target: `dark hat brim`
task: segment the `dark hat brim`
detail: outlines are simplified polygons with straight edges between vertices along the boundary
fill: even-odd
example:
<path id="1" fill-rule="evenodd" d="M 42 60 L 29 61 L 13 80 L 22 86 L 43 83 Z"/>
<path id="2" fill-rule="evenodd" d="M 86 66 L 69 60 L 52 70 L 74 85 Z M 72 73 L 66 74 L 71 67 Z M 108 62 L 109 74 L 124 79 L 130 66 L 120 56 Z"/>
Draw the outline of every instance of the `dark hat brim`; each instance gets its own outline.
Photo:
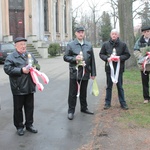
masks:
<path id="1" fill-rule="evenodd" d="M 27 41 L 28 40 L 22 37 L 18 37 L 14 40 L 14 44 L 15 43 L 23 41 Z"/>
<path id="2" fill-rule="evenodd" d="M 141 29 L 142 33 L 144 31 L 150 30 L 150 27 L 142 27 Z"/>
<path id="3" fill-rule="evenodd" d="M 75 30 L 75 32 L 84 31 L 85 31 L 84 27 L 77 27 Z"/>

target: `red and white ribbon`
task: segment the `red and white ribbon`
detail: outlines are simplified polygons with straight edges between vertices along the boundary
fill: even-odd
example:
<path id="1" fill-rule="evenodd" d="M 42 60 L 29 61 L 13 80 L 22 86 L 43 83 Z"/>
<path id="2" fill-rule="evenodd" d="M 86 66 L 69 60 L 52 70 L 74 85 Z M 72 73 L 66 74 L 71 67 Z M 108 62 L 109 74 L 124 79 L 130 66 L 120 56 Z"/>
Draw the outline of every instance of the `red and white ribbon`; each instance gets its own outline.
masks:
<path id="1" fill-rule="evenodd" d="M 82 61 L 82 63 L 78 63 L 76 66 L 77 74 L 77 95 L 75 96 L 79 97 L 80 95 L 80 89 L 81 83 L 85 73 L 85 65 L 86 67 L 85 61 Z M 78 67 L 81 66 L 82 66 L 83 70 L 82 72 L 82 76 L 80 82 L 78 82 Z"/>
<path id="2" fill-rule="evenodd" d="M 150 59 L 150 52 L 147 52 L 146 54 L 147 56 L 145 58 L 143 63 L 142 64 L 143 72 L 145 75 L 146 68 L 146 64 L 148 64 L 148 62 Z"/>
<path id="3" fill-rule="evenodd" d="M 85 69 L 83 65 L 83 69 L 82 76 L 80 81 L 79 83 L 77 79 L 77 94 L 76 96 L 79 97 L 80 95 L 80 89 L 81 83 L 85 73 Z M 78 79 L 78 67 L 77 69 L 77 77 Z"/>
<path id="4" fill-rule="evenodd" d="M 30 69 L 30 73 L 33 81 L 36 85 L 39 91 L 43 91 L 44 87 L 39 81 L 38 76 L 41 77 L 41 78 L 45 84 L 48 84 L 49 82 L 49 80 L 47 76 L 45 76 L 47 75 L 39 71 L 32 67 Z"/>

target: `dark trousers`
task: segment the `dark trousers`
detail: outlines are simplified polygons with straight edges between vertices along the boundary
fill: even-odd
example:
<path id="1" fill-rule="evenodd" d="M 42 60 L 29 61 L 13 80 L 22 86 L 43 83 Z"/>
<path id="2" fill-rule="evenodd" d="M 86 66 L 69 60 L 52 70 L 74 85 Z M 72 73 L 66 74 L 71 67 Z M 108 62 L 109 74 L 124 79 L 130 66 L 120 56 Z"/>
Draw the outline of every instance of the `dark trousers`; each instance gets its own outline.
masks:
<path id="1" fill-rule="evenodd" d="M 31 94 L 23 95 L 13 95 L 14 109 L 14 113 L 13 117 L 14 121 L 14 124 L 17 129 L 19 128 L 23 128 L 24 127 L 23 120 L 23 109 L 24 107 L 25 119 L 26 120 L 25 123 L 26 127 L 28 127 L 32 125 L 33 121 L 33 117 L 34 103 L 34 95 L 32 92 Z"/>
<path id="2" fill-rule="evenodd" d="M 77 88 L 78 90 L 77 84 L 77 80 L 73 79 L 70 79 L 69 88 L 68 104 L 68 113 L 74 113 L 75 111 L 76 104 L 77 100 Z M 87 99 L 86 101 L 87 95 L 87 90 L 88 80 L 82 80 L 80 87 L 80 93 L 79 98 L 80 100 L 81 110 L 86 110 L 87 108 Z M 79 81 L 78 81 L 79 83 L 81 82 Z"/>
<path id="3" fill-rule="evenodd" d="M 112 91 L 113 84 L 110 73 L 106 73 L 106 83 L 107 81 L 106 93 L 105 104 L 110 105 L 111 105 Z M 117 86 L 118 94 L 119 101 L 121 105 L 122 106 L 126 104 L 125 98 L 124 95 L 124 90 L 122 86 L 123 84 L 123 73 L 119 73 L 118 81 L 116 85 Z"/>
<path id="4" fill-rule="evenodd" d="M 144 75 L 143 71 L 141 71 L 142 87 L 143 89 L 143 96 L 145 100 L 150 100 L 149 93 L 149 72 L 146 71 Z"/>

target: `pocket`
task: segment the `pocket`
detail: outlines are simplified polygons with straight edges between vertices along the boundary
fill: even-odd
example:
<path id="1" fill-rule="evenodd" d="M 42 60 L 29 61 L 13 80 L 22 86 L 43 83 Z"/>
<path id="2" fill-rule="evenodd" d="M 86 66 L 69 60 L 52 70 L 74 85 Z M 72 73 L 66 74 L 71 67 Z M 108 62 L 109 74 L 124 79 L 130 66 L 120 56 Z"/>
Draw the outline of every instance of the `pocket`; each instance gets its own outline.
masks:
<path id="1" fill-rule="evenodd" d="M 70 67 L 70 73 L 76 73 L 76 68 L 74 67 Z"/>
<path id="2" fill-rule="evenodd" d="M 14 89 L 18 89 L 18 84 L 16 83 L 18 83 L 17 80 L 17 79 L 12 78 L 10 79 L 11 87 Z"/>

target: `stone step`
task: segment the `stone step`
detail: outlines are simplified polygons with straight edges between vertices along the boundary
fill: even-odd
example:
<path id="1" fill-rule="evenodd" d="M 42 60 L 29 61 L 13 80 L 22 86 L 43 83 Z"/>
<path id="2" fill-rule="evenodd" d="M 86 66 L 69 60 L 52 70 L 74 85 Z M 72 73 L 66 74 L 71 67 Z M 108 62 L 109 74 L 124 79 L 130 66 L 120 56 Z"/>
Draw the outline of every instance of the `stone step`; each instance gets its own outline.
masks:
<path id="1" fill-rule="evenodd" d="M 35 58 L 42 58 L 40 54 L 39 53 L 32 44 L 28 44 L 27 47 L 27 51 L 33 54 Z"/>

